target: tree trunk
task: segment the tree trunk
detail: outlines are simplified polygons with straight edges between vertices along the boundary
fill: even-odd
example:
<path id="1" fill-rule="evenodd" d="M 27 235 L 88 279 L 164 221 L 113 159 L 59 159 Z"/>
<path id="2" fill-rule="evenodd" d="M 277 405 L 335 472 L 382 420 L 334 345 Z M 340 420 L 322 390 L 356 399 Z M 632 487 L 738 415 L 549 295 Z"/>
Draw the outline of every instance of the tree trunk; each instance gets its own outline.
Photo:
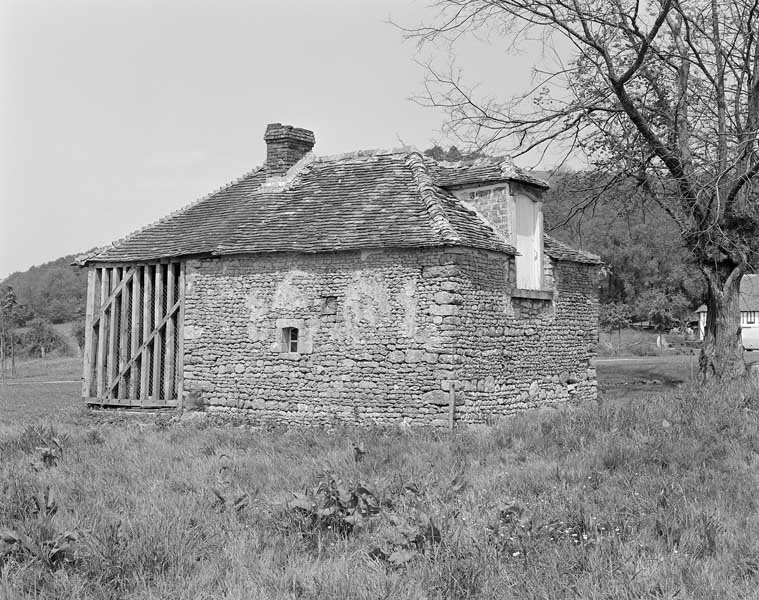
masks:
<path id="1" fill-rule="evenodd" d="M 707 316 L 702 349 L 699 360 L 700 379 L 703 381 L 713 379 L 726 381 L 739 378 L 746 374 L 746 366 L 743 356 L 743 346 L 741 336 L 741 322 L 739 292 L 742 273 L 734 271 L 721 282 L 716 273 L 707 273 Z"/>

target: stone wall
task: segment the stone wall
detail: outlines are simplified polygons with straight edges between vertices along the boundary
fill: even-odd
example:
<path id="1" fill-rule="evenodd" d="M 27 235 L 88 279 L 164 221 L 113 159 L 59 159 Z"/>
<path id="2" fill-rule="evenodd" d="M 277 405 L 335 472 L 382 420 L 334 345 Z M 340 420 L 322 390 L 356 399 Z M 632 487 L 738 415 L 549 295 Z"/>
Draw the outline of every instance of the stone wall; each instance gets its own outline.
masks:
<path id="1" fill-rule="evenodd" d="M 507 182 L 499 185 L 487 187 L 479 186 L 454 190 L 454 194 L 458 199 L 467 203 L 472 207 L 497 231 L 512 244 L 513 238 L 514 199 L 511 193 L 511 188 Z"/>
<path id="2" fill-rule="evenodd" d="M 456 395 L 458 419 L 477 423 L 523 408 L 575 398 L 589 399 L 595 396 L 595 377 L 589 362 L 595 350 L 597 305 L 591 267 L 564 262 L 550 267 L 557 289 L 553 300 L 511 299 L 514 279 L 514 257 L 464 248 L 264 255 L 188 260 L 184 334 L 185 394 L 199 394 L 212 412 L 244 418 L 254 423 L 277 422 L 319 424 L 335 422 L 446 425 L 451 392 Z M 299 329 L 298 352 L 283 347 L 284 328 Z"/>
<path id="3" fill-rule="evenodd" d="M 458 361 L 455 376 L 458 419 L 468 422 L 483 422 L 524 409 L 573 400 L 584 401 L 596 399 L 597 387 L 594 363 L 598 337 L 598 266 L 547 259 L 544 280 L 553 286 L 553 294 L 546 300 L 539 292 L 523 297 L 516 297 L 514 265 L 511 261 L 508 277 L 504 277 L 502 262 L 496 255 L 467 253 L 462 255 L 449 282 L 461 300 L 455 317 Z"/>
<path id="4" fill-rule="evenodd" d="M 443 250 L 348 252 L 315 255 L 281 254 L 188 261 L 185 318 L 185 390 L 199 392 L 212 411 L 232 413 L 243 411 L 254 421 L 283 421 L 295 423 L 325 423 L 333 421 L 400 423 L 428 423 L 444 416 L 443 409 L 425 401 L 425 394 L 439 387 L 440 373 L 450 352 L 440 342 L 434 316 L 440 310 L 435 297 L 443 290 L 428 276 L 450 259 Z M 299 353 L 283 352 L 281 334 L 283 327 L 299 328 Z"/>

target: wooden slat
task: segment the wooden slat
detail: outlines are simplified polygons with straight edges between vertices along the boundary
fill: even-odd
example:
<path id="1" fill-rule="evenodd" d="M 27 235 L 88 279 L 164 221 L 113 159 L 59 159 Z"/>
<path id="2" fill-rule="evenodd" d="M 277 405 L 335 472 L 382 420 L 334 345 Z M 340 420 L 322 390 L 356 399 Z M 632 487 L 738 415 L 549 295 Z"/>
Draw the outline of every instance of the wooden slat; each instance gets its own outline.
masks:
<path id="1" fill-rule="evenodd" d="M 159 334 L 166 324 L 180 309 L 180 302 L 176 301 L 166 314 L 153 329 L 149 334 L 145 341 L 141 344 L 133 358 L 131 358 L 124 368 L 124 371 L 118 374 L 119 377 L 124 375 L 144 354 L 146 350 L 150 350 L 150 345 Z M 118 382 L 114 382 L 114 387 Z"/>
<path id="2" fill-rule="evenodd" d="M 105 312 L 111 305 L 117 296 L 119 296 L 122 292 L 124 287 L 129 283 L 135 272 L 136 267 L 130 267 L 123 275 L 117 287 L 111 290 L 109 295 L 103 303 L 101 298 L 101 305 L 98 314 L 94 315 L 93 321 L 93 325 L 99 322 L 99 320 L 103 317 Z M 122 268 L 118 268 L 120 273 L 124 270 Z"/>
<path id="3" fill-rule="evenodd" d="M 184 370 L 184 319 L 186 268 L 186 261 L 180 263 L 178 288 L 179 298 L 179 312 L 177 318 L 177 327 L 176 334 L 178 337 L 178 348 L 176 360 L 176 378 L 177 396 L 180 406 L 183 406 L 184 392 L 183 378 Z"/>
<path id="4" fill-rule="evenodd" d="M 150 375 L 152 364 L 150 350 L 146 345 L 151 332 L 151 311 L 152 289 L 153 289 L 149 266 L 145 266 L 144 270 L 143 305 L 143 331 L 142 342 L 143 350 L 139 352 L 140 360 L 141 385 L 140 394 L 141 403 L 147 403 L 149 396 Z M 138 356 L 138 352 L 132 355 L 132 361 Z"/>
<path id="5" fill-rule="evenodd" d="M 163 399 L 172 399 L 174 392 L 174 345 L 175 341 L 174 337 L 175 331 L 174 322 L 174 318 L 170 318 L 166 323 L 165 331 L 164 344 L 165 351 L 164 356 L 164 382 Z M 166 282 L 166 303 L 167 307 L 171 307 L 174 303 L 174 297 L 175 277 L 174 264 L 170 263 L 167 265 Z"/>
<path id="6" fill-rule="evenodd" d="M 98 328 L 98 335 L 96 384 L 97 396 L 102 398 L 105 388 L 105 356 L 107 340 L 107 320 L 101 319 Z M 109 273 L 106 268 L 99 269 L 100 290 L 100 303 L 102 304 L 108 296 L 109 280 Z"/>
<path id="7" fill-rule="evenodd" d="M 142 406 L 176 405 L 183 397 L 184 303 L 186 280 L 185 263 L 168 261 L 165 272 L 160 264 L 151 269 L 149 265 L 116 266 L 109 268 L 93 267 L 88 277 L 88 306 L 89 338 L 85 347 L 86 356 L 85 363 L 89 365 L 83 381 L 83 397 L 90 398 L 96 395 L 95 404 L 134 405 L 138 399 Z M 92 362 L 96 362 L 97 382 L 93 376 Z"/>
<path id="8" fill-rule="evenodd" d="M 135 357 L 140 344 L 141 322 L 141 302 L 142 298 L 141 275 L 141 270 L 139 267 L 134 276 L 132 284 L 131 307 L 131 335 L 130 360 Z M 133 366 L 130 372 L 129 383 L 129 398 L 133 400 L 137 400 L 138 383 L 140 379 L 140 368 L 137 363 Z"/>
<path id="9" fill-rule="evenodd" d="M 157 403 L 160 399 L 161 393 L 161 379 L 162 337 L 160 329 L 157 325 L 161 320 L 163 316 L 162 309 L 164 286 L 163 270 L 160 265 L 155 268 L 154 291 L 155 304 L 154 311 L 154 321 L 156 325 L 154 326 L 153 359 L 153 403 Z"/>
<path id="10" fill-rule="evenodd" d="M 91 266 L 88 272 L 87 297 L 86 302 L 85 325 L 85 337 L 83 351 L 83 372 L 82 397 L 89 397 L 92 393 L 93 360 L 94 356 L 92 345 L 93 345 L 93 328 L 92 324 L 95 301 L 97 277 L 95 268 Z"/>
<path id="11" fill-rule="evenodd" d="M 115 299 L 110 303 L 109 315 L 108 338 L 108 346 L 106 370 L 107 374 L 108 389 L 112 390 L 115 376 L 118 371 L 116 366 L 117 344 L 118 339 L 117 322 L 118 307 Z M 120 280 L 120 268 L 112 268 L 110 275 L 110 287 L 112 296 Z"/>
<path id="12" fill-rule="evenodd" d="M 119 306 L 120 311 L 119 330 L 118 369 L 120 373 L 127 360 L 129 328 L 128 323 L 130 290 L 128 284 L 122 288 L 120 295 Z M 118 398 L 127 398 L 128 394 L 127 383 L 126 379 L 120 377 L 118 380 Z"/>

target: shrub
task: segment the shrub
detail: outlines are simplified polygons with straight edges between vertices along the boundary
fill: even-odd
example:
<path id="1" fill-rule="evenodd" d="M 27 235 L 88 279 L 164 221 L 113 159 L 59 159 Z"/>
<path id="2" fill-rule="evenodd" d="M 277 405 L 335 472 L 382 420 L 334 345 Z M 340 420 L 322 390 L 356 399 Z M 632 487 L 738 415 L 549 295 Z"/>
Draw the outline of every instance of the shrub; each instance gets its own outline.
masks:
<path id="1" fill-rule="evenodd" d="M 609 303 L 601 305 L 599 312 L 599 323 L 602 329 L 609 332 L 617 331 L 618 337 L 618 349 L 621 349 L 621 330 L 630 325 L 631 321 L 631 311 L 629 305 L 622 303 Z"/>
<path id="2" fill-rule="evenodd" d="M 638 356 L 656 356 L 661 353 L 655 344 L 645 343 L 635 344 L 630 346 L 630 351 L 633 355 Z"/>
<path id="3" fill-rule="evenodd" d="M 36 356 L 40 357 L 57 350 L 65 352 L 69 350 L 65 340 L 57 332 L 49 321 L 41 318 L 35 318 L 28 323 L 28 329 L 21 337 L 21 341 L 22 351 L 31 356 Z"/>
<path id="4" fill-rule="evenodd" d="M 80 321 L 75 322 L 72 328 L 72 333 L 79 347 L 83 349 L 85 340 L 86 325 L 83 320 L 78 320 Z"/>

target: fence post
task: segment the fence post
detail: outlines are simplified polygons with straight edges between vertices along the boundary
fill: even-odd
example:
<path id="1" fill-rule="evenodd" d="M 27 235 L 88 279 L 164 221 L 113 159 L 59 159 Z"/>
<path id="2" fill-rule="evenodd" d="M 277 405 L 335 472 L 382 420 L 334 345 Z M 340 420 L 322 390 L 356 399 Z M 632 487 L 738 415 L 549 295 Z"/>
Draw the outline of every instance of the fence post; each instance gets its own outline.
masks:
<path id="1" fill-rule="evenodd" d="M 455 417 L 455 385 L 451 381 L 449 389 L 449 427 L 452 431 L 454 429 Z"/>

